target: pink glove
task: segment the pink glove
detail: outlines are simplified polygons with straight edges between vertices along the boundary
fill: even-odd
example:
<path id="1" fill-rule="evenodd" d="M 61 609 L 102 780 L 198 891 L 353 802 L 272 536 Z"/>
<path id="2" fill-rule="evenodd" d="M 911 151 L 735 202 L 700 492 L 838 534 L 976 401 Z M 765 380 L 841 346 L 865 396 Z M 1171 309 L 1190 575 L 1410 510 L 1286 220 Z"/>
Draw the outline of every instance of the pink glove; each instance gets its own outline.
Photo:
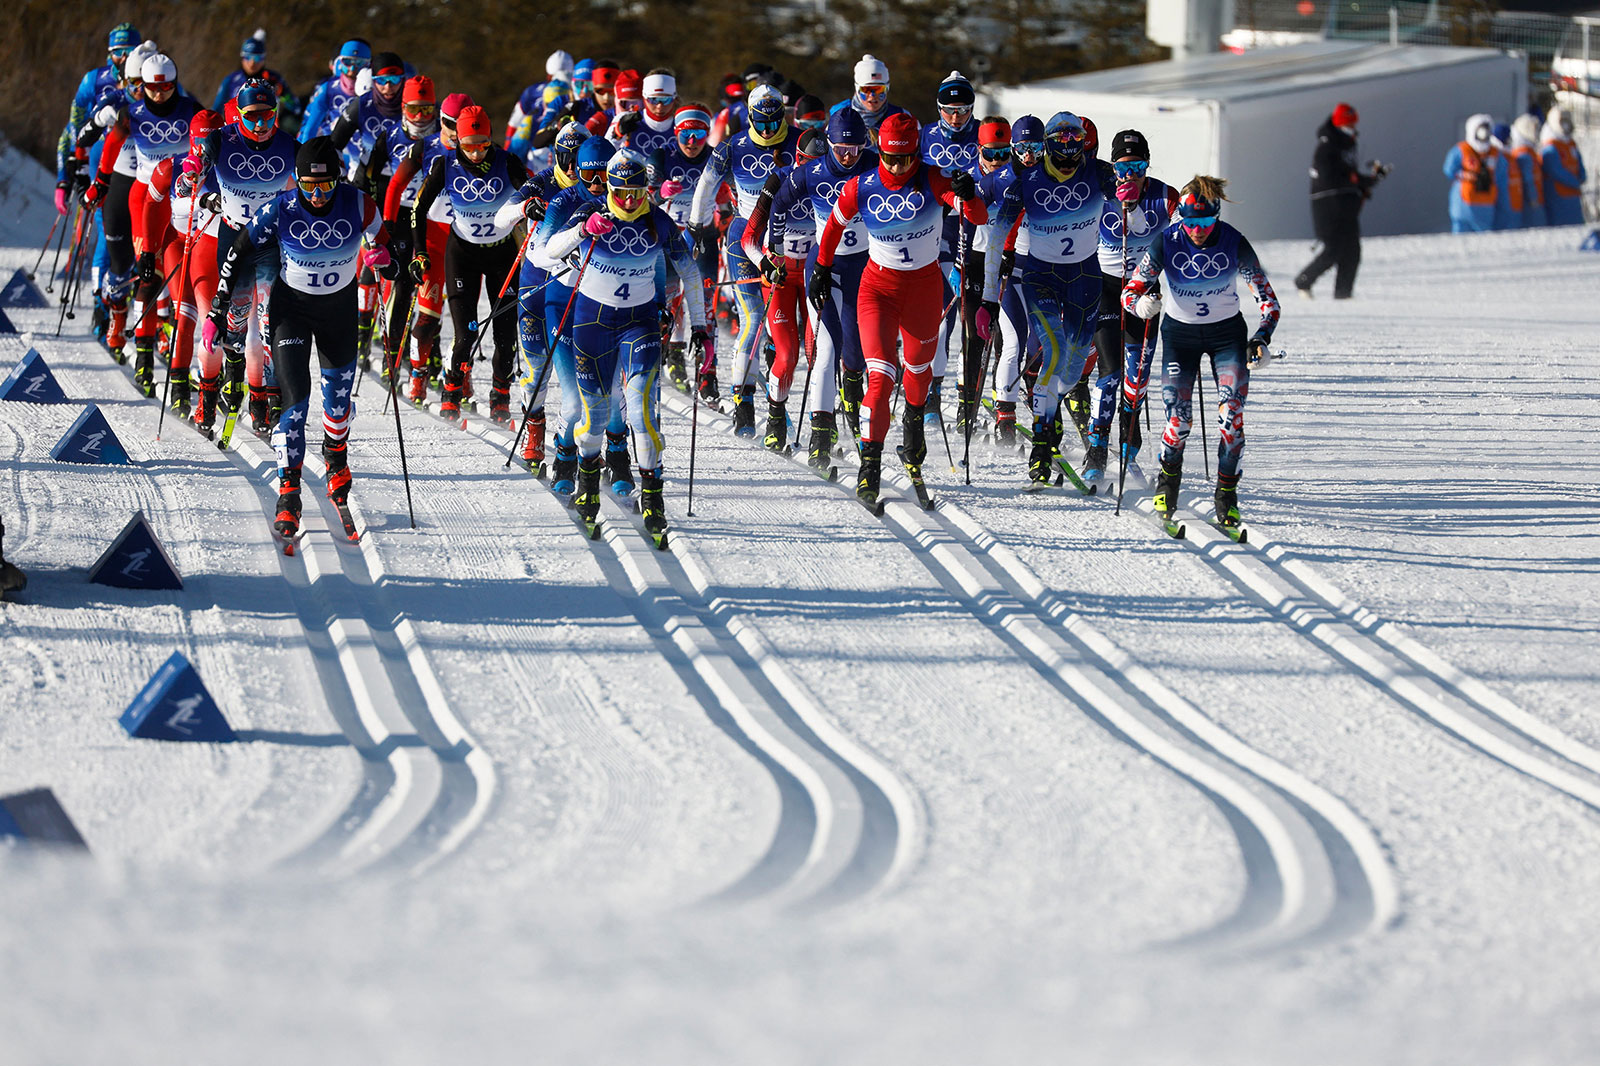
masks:
<path id="1" fill-rule="evenodd" d="M 55 192 L 54 204 L 58 214 L 64 216 L 68 213 L 67 200 L 67 190 L 59 186 Z"/>
<path id="2" fill-rule="evenodd" d="M 200 159 L 193 154 L 189 154 L 184 157 L 181 164 L 181 170 L 183 174 L 193 176 L 203 172 L 204 166 Z"/>
<path id="3" fill-rule="evenodd" d="M 989 341 L 993 325 L 993 319 L 988 308 L 980 306 L 974 317 L 976 331 L 982 340 Z"/>
<path id="4" fill-rule="evenodd" d="M 588 217 L 583 226 L 584 233 L 591 237 L 597 237 L 604 236 L 613 230 L 613 224 L 609 217 L 602 212 L 595 212 Z"/>
<path id="5" fill-rule="evenodd" d="M 663 200 L 669 200 L 675 198 L 683 192 L 684 186 L 681 182 L 671 179 L 664 180 L 660 187 L 660 195 Z"/>
<path id="6" fill-rule="evenodd" d="M 215 349 L 219 331 L 217 324 L 208 317 L 203 322 L 201 329 L 201 344 L 206 353 L 210 353 Z"/>
<path id="7" fill-rule="evenodd" d="M 392 260 L 386 245 L 379 245 L 372 248 L 363 250 L 360 254 L 363 266 L 376 270 L 388 266 Z"/>
<path id="8" fill-rule="evenodd" d="M 1137 182 L 1130 181 L 1118 184 L 1116 191 L 1116 196 L 1119 202 L 1126 203 L 1136 202 L 1139 197 L 1139 190 Z"/>

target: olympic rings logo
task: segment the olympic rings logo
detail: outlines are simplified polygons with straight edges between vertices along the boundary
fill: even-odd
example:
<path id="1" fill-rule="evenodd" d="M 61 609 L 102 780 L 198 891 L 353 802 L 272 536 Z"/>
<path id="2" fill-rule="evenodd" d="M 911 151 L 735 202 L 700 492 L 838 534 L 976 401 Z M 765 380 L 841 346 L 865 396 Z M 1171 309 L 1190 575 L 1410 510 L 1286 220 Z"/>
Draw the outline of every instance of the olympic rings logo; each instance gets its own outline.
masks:
<path id="1" fill-rule="evenodd" d="M 652 243 L 648 235 L 641 230 L 633 227 L 623 228 L 618 226 L 605 236 L 604 244 L 607 250 L 621 255 L 641 256 L 650 250 Z"/>
<path id="2" fill-rule="evenodd" d="M 1224 252 L 1209 253 L 1203 252 L 1192 253 L 1180 252 L 1172 257 L 1171 267 L 1181 276 L 1188 279 L 1213 279 L 1221 276 L 1230 266 L 1230 257 Z"/>
<path id="3" fill-rule="evenodd" d="M 297 219 L 290 222 L 287 230 L 289 237 L 304 249 L 326 248 L 333 249 L 349 242 L 354 235 L 355 229 L 352 223 L 344 219 L 327 220 L 313 219 Z"/>
<path id="4" fill-rule="evenodd" d="M 262 155 L 247 151 L 242 151 L 228 156 L 227 168 L 244 180 L 259 182 L 274 182 L 285 173 L 287 163 L 282 157 L 275 155 Z"/>
<path id="5" fill-rule="evenodd" d="M 452 194 L 461 200 L 469 202 L 487 202 L 497 200 L 505 188 L 500 178 L 476 179 L 459 174 L 452 182 Z"/>
<path id="6" fill-rule="evenodd" d="M 965 168 L 970 166 L 976 154 L 975 146 L 960 146 L 944 142 L 935 141 L 927 147 L 927 157 L 930 164 L 943 168 Z"/>
<path id="7" fill-rule="evenodd" d="M 154 144 L 173 144 L 185 139 L 188 133 L 188 122 L 180 119 L 166 120 L 148 119 L 140 122 L 139 131 L 141 138 Z"/>
<path id="8" fill-rule="evenodd" d="M 1090 195 L 1089 187 L 1081 182 L 1071 184 L 1058 184 L 1052 187 L 1035 189 L 1033 193 L 1033 201 L 1039 208 L 1056 213 L 1071 210 L 1083 205 Z"/>
<path id="9" fill-rule="evenodd" d="M 914 191 L 906 195 L 893 197 L 874 194 L 868 198 L 867 211 L 874 219 L 884 222 L 897 220 L 908 221 L 913 220 L 925 205 L 925 201 L 920 192 Z"/>

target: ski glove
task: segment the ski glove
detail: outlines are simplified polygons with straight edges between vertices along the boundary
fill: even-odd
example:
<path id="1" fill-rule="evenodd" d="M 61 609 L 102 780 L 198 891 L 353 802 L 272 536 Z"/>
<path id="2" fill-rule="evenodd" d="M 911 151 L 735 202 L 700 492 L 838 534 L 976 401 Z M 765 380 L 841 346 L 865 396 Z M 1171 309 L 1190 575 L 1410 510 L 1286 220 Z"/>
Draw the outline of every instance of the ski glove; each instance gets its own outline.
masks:
<path id="1" fill-rule="evenodd" d="M 59 215 L 65 216 L 68 212 L 67 200 L 68 188 L 69 183 L 64 182 L 56 187 L 54 202 L 56 209 Z"/>
<path id="2" fill-rule="evenodd" d="M 156 254 L 152 251 L 145 251 L 139 255 L 136 266 L 138 280 L 141 285 L 153 285 L 160 281 L 161 277 Z"/>
<path id="3" fill-rule="evenodd" d="M 591 238 L 603 236 L 611 232 L 614 227 L 610 218 L 604 212 L 596 211 L 587 218 L 583 225 L 583 232 Z"/>
<path id="4" fill-rule="evenodd" d="M 83 202 L 86 207 L 94 208 L 103 200 L 107 192 L 108 184 L 103 178 L 97 176 L 90 186 L 86 189 L 83 195 Z"/>
<path id="5" fill-rule="evenodd" d="M 965 200 L 973 198 L 976 192 L 975 181 L 969 172 L 962 170 L 955 173 L 951 178 L 951 188 L 953 193 L 958 199 Z"/>
<path id="6" fill-rule="evenodd" d="M 832 284 L 832 267 L 819 262 L 814 267 L 807 289 L 808 298 L 817 311 L 821 312 L 828 301 Z"/>
<path id="7" fill-rule="evenodd" d="M 410 274 L 414 282 L 420 285 L 425 281 L 430 267 L 430 259 L 426 253 L 418 252 L 412 259 L 410 265 Z"/>
<path id="8" fill-rule="evenodd" d="M 769 284 L 775 287 L 781 287 L 785 284 L 787 276 L 787 268 L 782 259 L 775 260 L 763 255 L 760 265 L 760 271 Z"/>
<path id="9" fill-rule="evenodd" d="M 712 371 L 715 365 L 715 350 L 712 337 L 704 327 L 696 327 L 691 334 L 691 345 L 699 348 L 703 354 L 699 374 L 704 375 Z"/>
<path id="10" fill-rule="evenodd" d="M 980 306 L 975 315 L 975 321 L 976 331 L 982 340 L 988 341 L 999 315 L 999 304 L 995 301 L 984 301 Z"/>
<path id="11" fill-rule="evenodd" d="M 1137 316 L 1146 320 L 1154 318 L 1159 312 L 1161 307 L 1161 299 L 1157 296 L 1147 293 L 1138 297 L 1134 305 L 1134 311 Z"/>

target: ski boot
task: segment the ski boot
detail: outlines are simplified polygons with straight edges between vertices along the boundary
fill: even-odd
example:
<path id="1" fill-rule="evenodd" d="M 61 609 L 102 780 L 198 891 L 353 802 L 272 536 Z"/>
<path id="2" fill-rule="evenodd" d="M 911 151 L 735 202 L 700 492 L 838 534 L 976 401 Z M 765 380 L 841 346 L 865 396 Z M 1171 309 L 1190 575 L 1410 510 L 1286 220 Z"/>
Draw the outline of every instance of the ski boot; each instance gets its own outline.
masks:
<path id="1" fill-rule="evenodd" d="M 577 491 L 573 501 L 574 508 L 580 516 L 591 539 L 599 539 L 598 515 L 601 503 L 599 487 L 603 462 L 600 454 L 580 459 L 577 469 Z"/>
<path id="2" fill-rule="evenodd" d="M 645 529 L 658 549 L 665 550 L 667 546 L 667 537 L 668 525 L 664 509 L 663 486 L 662 477 L 659 468 L 655 472 L 641 470 L 640 511 Z"/>
<path id="3" fill-rule="evenodd" d="M 527 416 L 527 423 L 521 455 L 522 461 L 529 471 L 538 475 L 542 470 L 545 455 L 544 446 L 546 423 L 545 411 L 541 409 Z"/>
<path id="4" fill-rule="evenodd" d="M 605 464 L 607 471 L 606 480 L 615 496 L 626 497 L 633 493 L 635 486 L 631 461 L 628 450 L 628 441 L 625 433 L 615 433 L 608 430 L 606 434 Z"/>
<path id="5" fill-rule="evenodd" d="M 348 440 L 332 441 L 325 438 L 322 447 L 322 454 L 327 470 L 327 486 L 329 498 L 338 505 L 347 502 L 352 482 L 352 475 L 348 466 Z"/>
<path id="6" fill-rule="evenodd" d="M 191 410 L 191 382 L 187 370 L 169 372 L 170 409 L 176 417 L 187 420 Z"/>
<path id="7" fill-rule="evenodd" d="M 1052 483 L 1054 474 L 1053 470 L 1056 451 L 1056 445 L 1061 429 L 1059 424 L 1036 417 L 1033 427 L 1033 442 L 1029 459 L 1029 477 L 1033 486 L 1037 488 L 1047 487 Z"/>
<path id="8" fill-rule="evenodd" d="M 576 492 L 575 480 L 578 468 L 578 459 L 575 445 L 563 444 L 558 440 L 551 472 L 551 490 L 558 495 L 571 496 Z"/>
<path id="9" fill-rule="evenodd" d="M 253 386 L 249 387 L 249 414 L 253 431 L 261 436 L 266 436 L 270 432 L 269 407 L 265 389 Z"/>
<path id="10" fill-rule="evenodd" d="M 753 438 L 755 434 L 753 397 L 755 388 L 752 384 L 735 388 L 734 433 L 736 437 Z"/>
<path id="11" fill-rule="evenodd" d="M 1085 449 L 1089 448 L 1090 420 L 1090 403 L 1087 379 L 1080 379 L 1068 393 L 1066 405 Z"/>
<path id="12" fill-rule="evenodd" d="M 124 349 L 127 339 L 126 330 L 128 309 L 126 303 L 110 305 L 110 319 L 105 338 L 105 343 L 111 355 L 118 364 L 126 364 Z"/>
<path id="13" fill-rule="evenodd" d="M 1085 461 L 1081 475 L 1086 482 L 1104 477 L 1107 460 L 1107 449 L 1109 434 L 1109 426 L 1092 426 L 1089 433 Z"/>
<path id="14" fill-rule="evenodd" d="M 964 435 L 975 432 L 978 404 L 977 389 L 958 385 L 957 431 Z"/>
<path id="15" fill-rule="evenodd" d="M 201 377 L 198 387 L 198 402 L 194 411 L 194 421 L 197 427 L 210 438 L 213 431 L 217 410 L 220 376 L 209 378 Z"/>
<path id="16" fill-rule="evenodd" d="M 1242 516 L 1237 504 L 1237 485 L 1240 474 L 1236 473 L 1229 475 L 1218 474 L 1217 483 L 1214 498 L 1216 523 L 1225 530 L 1238 530 L 1242 525 Z"/>
<path id="17" fill-rule="evenodd" d="M 785 402 L 769 400 L 769 404 L 764 441 L 765 448 L 775 452 L 782 452 L 788 447 L 789 435 L 788 436 L 789 422 Z"/>
<path id="18" fill-rule="evenodd" d="M 1014 446 L 1016 441 L 1016 403 L 1012 401 L 998 401 L 995 406 L 995 437 L 997 442 L 1006 446 Z"/>
<path id="19" fill-rule="evenodd" d="M 1163 458 L 1160 464 L 1160 471 L 1158 475 L 1152 500 L 1153 505 L 1159 516 L 1166 520 L 1170 521 L 1177 507 L 1181 478 L 1181 462 L 1171 465 Z"/>
<path id="20" fill-rule="evenodd" d="M 298 533 L 302 514 L 301 491 L 301 478 L 302 472 L 300 468 L 280 469 L 280 481 L 278 505 L 274 527 L 275 531 L 284 539 L 291 539 Z"/>
<path id="21" fill-rule="evenodd" d="M 453 369 L 445 371 L 441 399 L 437 410 L 440 416 L 454 420 L 460 420 L 464 393 L 462 382 L 462 373 Z"/>
<path id="22" fill-rule="evenodd" d="M 499 378 L 493 378 L 490 393 L 490 421 L 497 425 L 506 426 L 511 424 L 509 382 Z"/>
<path id="23" fill-rule="evenodd" d="M 920 409 L 923 411 L 923 422 L 927 432 L 939 432 L 942 424 L 942 409 L 941 405 L 942 387 L 942 378 L 934 377 L 924 404 Z"/>
<path id="24" fill-rule="evenodd" d="M 836 417 L 832 411 L 814 412 L 811 416 L 811 425 L 808 464 L 818 473 L 826 475 L 832 468 L 831 460 L 833 448 L 837 440 Z"/>
<path id="25" fill-rule="evenodd" d="M 861 404 L 864 398 L 866 371 L 846 371 L 841 374 L 839 390 L 840 394 L 840 408 L 843 412 L 853 438 L 859 439 L 860 435 L 859 421 Z"/>
<path id="26" fill-rule="evenodd" d="M 665 360 L 668 377 L 672 385 L 683 391 L 688 392 L 688 374 L 685 361 L 685 346 L 680 343 L 671 343 L 666 346 Z"/>
<path id="27" fill-rule="evenodd" d="M 136 386 L 145 397 L 153 397 L 155 392 L 153 374 L 153 369 L 156 340 L 155 336 L 141 337 L 136 336 L 134 340 L 135 348 L 135 360 L 134 379 Z"/>
<path id="28" fill-rule="evenodd" d="M 879 497 L 881 470 L 881 459 L 883 442 L 862 441 L 860 453 L 860 467 L 856 491 L 857 499 L 881 514 L 881 504 Z"/>
<path id="29" fill-rule="evenodd" d="M 702 400 L 714 407 L 718 406 L 720 399 L 720 394 L 714 368 L 702 370 L 699 374 L 698 383 L 699 396 Z"/>

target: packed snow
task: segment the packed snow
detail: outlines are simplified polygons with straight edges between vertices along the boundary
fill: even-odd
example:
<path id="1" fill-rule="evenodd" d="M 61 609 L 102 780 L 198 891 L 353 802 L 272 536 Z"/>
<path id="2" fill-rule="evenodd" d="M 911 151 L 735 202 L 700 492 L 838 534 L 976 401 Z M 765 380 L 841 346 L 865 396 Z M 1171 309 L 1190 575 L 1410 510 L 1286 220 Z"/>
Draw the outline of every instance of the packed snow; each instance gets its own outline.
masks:
<path id="1" fill-rule="evenodd" d="M 85 312 L 55 335 L 58 310 L 6 310 L 23 335 L 0 338 L 0 373 L 35 346 L 75 403 L 56 407 L 0 402 L 0 517 L 30 586 L 0 610 L 0 795 L 49 786 L 89 843 L 89 857 L 0 848 L 0 1062 L 222 1061 L 809 1063 L 1571 1063 L 1597 1060 L 1600 1043 L 1600 721 L 1593 712 L 1600 570 L 1595 546 L 1597 255 L 1578 251 L 1581 230 L 1369 240 L 1354 301 L 1295 301 L 1290 279 L 1309 254 L 1304 244 L 1265 244 L 1262 258 L 1288 301 L 1276 341 L 1287 356 L 1251 381 L 1241 499 L 1253 543 L 1237 547 L 1214 533 L 1197 426 L 1184 469 L 1191 541 L 1170 541 L 1142 511 L 1063 493 L 1023 494 L 1024 455 L 975 440 L 969 488 L 933 438 L 926 468 L 940 511 L 893 505 L 880 520 L 802 466 L 730 435 L 728 419 L 666 396 L 672 553 L 656 554 L 621 508 L 605 510 L 606 539 L 591 545 L 555 496 L 503 457 L 509 435 L 402 411 L 417 529 L 410 529 L 393 423 L 376 376 L 364 381 L 350 450 L 363 543 L 336 544 L 316 517 L 301 557 L 282 558 L 268 529 L 270 452 L 245 430 L 228 453 L 158 414 L 88 334 Z M 172 650 L 187 654 L 245 743 L 193 746 L 128 739 L 116 717 Z M 144 511 L 185 579 L 181 592 L 129 592 L 87 582 L 88 569 L 135 509 Z M 48 452 L 86 401 L 98 404 L 135 461 L 129 467 L 63 465 Z M 3 275 L 31 266 L 44 230 L 32 225 L 0 254 Z M 698 419 L 694 515 L 684 506 L 691 418 Z"/>

